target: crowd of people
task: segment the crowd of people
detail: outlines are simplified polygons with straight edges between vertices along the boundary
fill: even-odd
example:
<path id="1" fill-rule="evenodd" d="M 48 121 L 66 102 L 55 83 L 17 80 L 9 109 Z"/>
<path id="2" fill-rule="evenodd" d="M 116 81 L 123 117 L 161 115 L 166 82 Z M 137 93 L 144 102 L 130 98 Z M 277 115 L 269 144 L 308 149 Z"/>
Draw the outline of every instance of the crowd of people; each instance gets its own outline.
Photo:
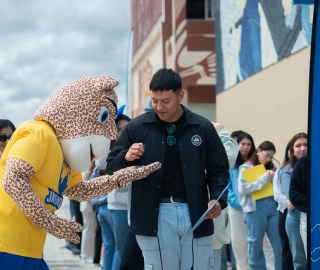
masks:
<path id="1" fill-rule="evenodd" d="M 184 97 L 180 75 L 170 69 L 160 69 L 154 74 L 150 83 L 150 91 L 153 110 L 131 120 L 119 110 L 116 121 L 118 138 L 110 148 L 109 154 L 103 159 L 93 161 L 88 171 L 83 173 L 83 180 L 88 182 L 92 178 L 105 174 L 112 174 L 118 170 L 129 166 L 148 164 L 159 160 L 162 164 L 162 169 L 129 186 L 82 203 L 70 200 L 70 208 L 71 218 L 83 225 L 80 244 L 67 243 L 66 247 L 81 258 L 84 264 L 101 264 L 104 270 L 129 269 L 153 269 L 157 270 L 170 269 L 226 269 L 227 263 L 224 254 L 226 245 L 230 243 L 230 249 L 235 258 L 234 269 L 243 270 L 273 270 L 307 269 L 306 250 L 306 215 L 307 209 L 305 193 L 306 177 L 307 134 L 302 132 L 294 135 L 287 145 L 282 166 L 276 166 L 274 156 L 276 149 L 274 144 L 269 141 L 261 142 L 257 148 L 251 135 L 241 130 L 230 133 L 223 125 L 214 123 L 192 112 L 180 104 Z M 9 120 L 0 120 L 0 156 L 16 128 Z M 194 226 L 202 215 L 209 208 L 206 216 L 198 226 Z M 255 172 L 253 180 L 248 180 L 248 172 Z"/>

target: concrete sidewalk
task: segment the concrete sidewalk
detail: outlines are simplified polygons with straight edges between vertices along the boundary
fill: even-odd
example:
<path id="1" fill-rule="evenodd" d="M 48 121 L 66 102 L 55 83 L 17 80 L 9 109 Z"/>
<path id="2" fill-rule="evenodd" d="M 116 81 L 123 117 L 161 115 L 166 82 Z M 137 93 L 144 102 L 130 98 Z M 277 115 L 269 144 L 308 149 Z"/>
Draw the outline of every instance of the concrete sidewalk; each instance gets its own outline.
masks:
<path id="1" fill-rule="evenodd" d="M 66 245 L 66 241 L 62 239 L 58 239 L 51 235 L 52 234 L 47 234 L 46 243 L 44 249 L 44 259 L 48 265 L 50 270 L 81 270 L 86 269 L 97 270 L 101 270 L 101 267 L 96 265 L 90 265 L 82 263 L 79 255 L 75 255 L 69 250 L 63 247 Z M 63 203 L 60 209 L 56 213 L 59 217 L 68 218 L 70 217 L 69 206 L 69 199 L 65 197 Z"/>

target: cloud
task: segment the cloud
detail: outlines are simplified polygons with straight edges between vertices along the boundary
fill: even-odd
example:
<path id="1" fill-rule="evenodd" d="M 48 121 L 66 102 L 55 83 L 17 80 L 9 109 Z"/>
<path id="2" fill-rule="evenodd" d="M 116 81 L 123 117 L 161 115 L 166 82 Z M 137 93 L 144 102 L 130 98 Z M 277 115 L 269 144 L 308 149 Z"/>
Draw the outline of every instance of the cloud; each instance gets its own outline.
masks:
<path id="1" fill-rule="evenodd" d="M 0 46 L 0 118 L 8 118 L 17 126 L 27 120 L 32 119 L 35 111 L 51 94 L 64 85 L 80 77 L 91 75 L 95 76 L 108 75 L 118 79 L 120 83 L 116 90 L 119 97 L 119 105 L 125 104 L 127 58 L 129 41 L 131 17 L 131 8 L 129 0 L 107 1 L 109 0 L 58 0 L 54 1 L 44 0 L 40 1 L 36 0 L 21 1 L 15 0 L 0 0 L 0 15 L 1 19 L 0 30 L 1 41 Z"/>

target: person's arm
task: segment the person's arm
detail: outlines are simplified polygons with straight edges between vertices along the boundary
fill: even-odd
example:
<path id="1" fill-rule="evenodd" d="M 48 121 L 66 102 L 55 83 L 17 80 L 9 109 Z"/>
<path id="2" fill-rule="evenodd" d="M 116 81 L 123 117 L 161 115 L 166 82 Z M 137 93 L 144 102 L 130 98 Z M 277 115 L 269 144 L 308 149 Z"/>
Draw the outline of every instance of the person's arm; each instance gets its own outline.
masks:
<path id="1" fill-rule="evenodd" d="M 106 193 L 110 192 L 114 189 L 118 189 L 126 187 L 134 181 L 142 179 L 146 177 L 151 173 L 161 168 L 161 164 L 159 162 L 155 162 L 145 166 L 131 166 L 117 171 L 112 175 L 104 175 L 99 177 L 93 178 L 89 181 L 83 181 L 77 184 L 67 191 L 64 195 L 74 200 L 79 201 L 86 201 L 95 197 L 103 195 Z"/>
<path id="2" fill-rule="evenodd" d="M 231 137 L 231 133 L 226 129 L 225 130 L 224 126 L 218 123 L 214 123 L 213 121 L 213 124 L 218 134 L 225 149 L 228 159 L 229 163 L 229 167 L 231 167 L 235 164 L 239 151 L 239 146 L 237 142 Z"/>
<path id="3" fill-rule="evenodd" d="M 60 239 L 66 239 L 71 242 L 78 243 L 80 242 L 80 238 L 75 233 L 82 231 L 82 226 L 79 224 L 70 220 L 61 218 L 51 212 L 45 208 L 41 201 L 34 192 L 30 183 L 30 179 L 36 174 L 36 170 L 27 162 L 17 158 L 8 158 L 6 162 L 6 169 L 2 183 L 6 192 L 13 200 L 17 206 L 32 222 L 32 223 Z"/>
<path id="4" fill-rule="evenodd" d="M 282 172 L 282 170 L 280 167 L 276 172 L 273 181 L 273 185 L 274 199 L 278 204 L 279 210 L 283 213 L 286 208 L 287 201 L 288 201 L 286 196 L 283 194 L 280 181 Z"/>
<path id="5" fill-rule="evenodd" d="M 208 141 L 207 148 L 208 154 L 206 168 L 207 184 L 209 188 L 210 198 L 209 205 L 213 203 L 219 196 L 228 184 L 229 178 L 229 164 L 227 155 L 224 147 L 216 131 L 212 125 L 207 130 Z M 227 208 L 227 201 L 228 193 L 227 190 L 219 200 L 219 205 L 220 203 L 222 209 Z"/>
<path id="6" fill-rule="evenodd" d="M 255 181 L 250 183 L 245 180 L 243 176 L 244 169 L 245 170 L 249 168 L 245 167 L 242 165 L 241 167 L 240 165 L 238 180 L 238 190 L 240 194 L 247 196 L 251 194 L 256 191 L 261 190 L 266 184 L 268 180 L 269 182 L 270 177 L 267 172 L 265 173 Z"/>
<path id="7" fill-rule="evenodd" d="M 289 190 L 291 179 L 292 172 L 291 167 L 290 165 L 287 165 L 283 167 L 283 170 L 281 176 L 281 188 L 284 194 L 289 201 Z"/>
<path id="8" fill-rule="evenodd" d="M 308 212 L 308 206 L 306 193 L 308 181 L 309 181 L 308 170 L 307 165 L 308 167 L 308 162 L 307 157 L 303 157 L 298 160 L 298 161 L 295 166 L 292 173 L 291 181 L 289 191 L 290 200 L 293 205 L 299 210 L 303 212 Z"/>

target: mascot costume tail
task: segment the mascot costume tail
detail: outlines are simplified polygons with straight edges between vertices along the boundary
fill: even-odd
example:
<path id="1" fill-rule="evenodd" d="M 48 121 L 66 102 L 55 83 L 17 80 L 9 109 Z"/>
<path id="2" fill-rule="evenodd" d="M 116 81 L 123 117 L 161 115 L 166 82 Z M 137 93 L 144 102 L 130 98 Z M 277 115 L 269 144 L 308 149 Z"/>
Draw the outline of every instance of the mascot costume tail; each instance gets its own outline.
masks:
<path id="1" fill-rule="evenodd" d="M 118 171 L 111 175 L 106 175 L 96 178 L 91 181 L 82 181 L 82 172 L 88 170 L 93 158 L 102 159 L 109 151 L 111 140 L 115 140 L 117 132 L 115 124 L 117 109 L 117 96 L 114 89 L 118 84 L 117 80 L 107 76 L 99 77 L 85 77 L 77 80 L 61 88 L 46 101 L 36 112 L 33 120 L 23 123 L 14 133 L 1 158 L 0 169 L 0 178 L 3 182 L 0 186 L 0 268 L 4 270 L 21 269 L 49 269 L 42 256 L 47 232 L 58 238 L 78 243 L 80 240 L 76 233 L 82 230 L 81 224 L 59 217 L 53 213 L 62 205 L 63 195 L 78 201 L 86 201 L 92 198 L 129 185 L 133 181 L 144 178 L 161 167 L 160 163 L 156 162 L 146 166 L 133 166 Z"/>

